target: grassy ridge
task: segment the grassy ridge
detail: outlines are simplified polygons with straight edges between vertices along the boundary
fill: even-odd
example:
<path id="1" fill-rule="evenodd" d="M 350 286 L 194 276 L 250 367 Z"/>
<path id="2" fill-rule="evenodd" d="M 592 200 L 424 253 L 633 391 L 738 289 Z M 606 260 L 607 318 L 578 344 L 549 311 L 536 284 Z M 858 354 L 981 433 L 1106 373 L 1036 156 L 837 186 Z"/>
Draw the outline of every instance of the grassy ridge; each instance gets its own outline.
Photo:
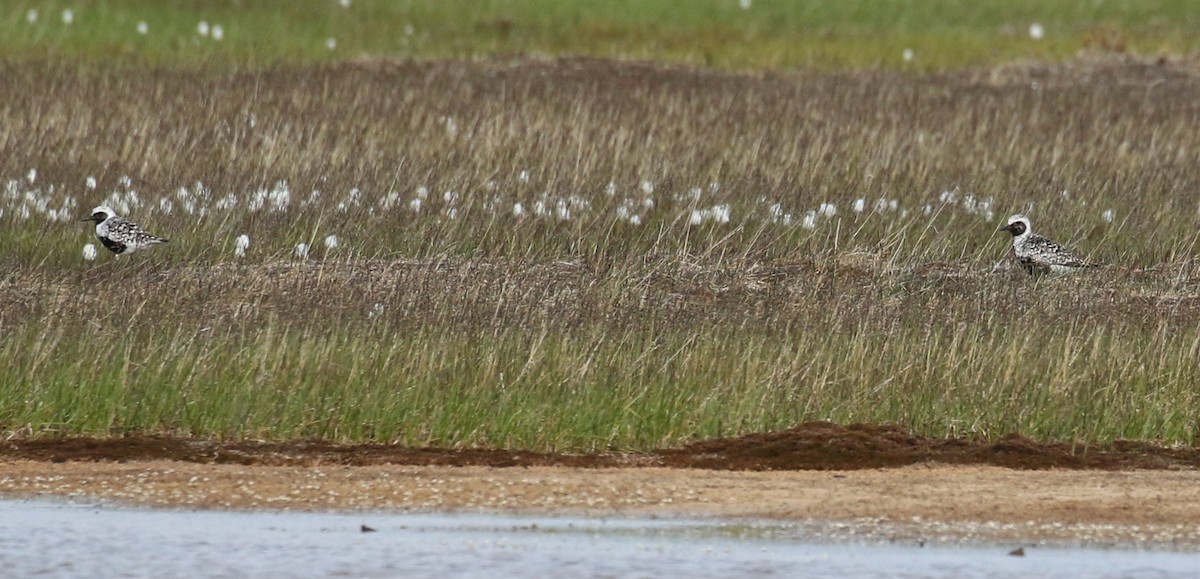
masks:
<path id="1" fill-rule="evenodd" d="M 1200 21 L 1190 1 L 1081 0 L 1068 2 L 865 0 L 842 2 L 755 0 L 743 9 L 737 0 L 696 0 L 683 9 L 671 0 L 579 2 L 540 0 L 353 1 L 344 7 L 334 0 L 269 3 L 131 1 L 86 3 L 23 0 L 8 4 L 0 18 L 0 56 L 21 59 L 50 55 L 71 60 L 149 62 L 155 64 L 262 66 L 280 62 L 328 62 L 367 55 L 406 58 L 455 58 L 517 53 L 586 55 L 663 60 L 737 68 L 811 67 L 898 68 L 933 70 L 1022 59 L 1058 59 L 1075 55 L 1081 49 L 1174 55 L 1194 53 L 1198 43 L 1193 33 Z M 1045 37 L 1033 40 L 1028 29 L 1041 24 Z M 914 52 L 910 62 L 901 57 L 906 48 Z M 70 24 L 64 24 L 63 10 L 71 10 Z M 145 35 L 138 32 L 139 23 L 145 23 Z M 200 22 L 209 26 L 201 36 Z"/>
<path id="2" fill-rule="evenodd" d="M 338 440 L 570 450 L 647 449 L 691 439 L 782 428 L 809 419 L 898 422 L 929 434 L 991 436 L 1019 430 L 1044 439 L 1094 441 L 1128 438 L 1168 441 L 1194 441 L 1200 310 L 1193 303 L 1111 294 L 1111 288 L 1146 284 L 1144 277 L 1049 281 L 1028 287 L 1018 275 L 920 274 L 842 267 L 840 273 L 820 272 L 827 264 L 795 264 L 762 277 L 726 270 L 735 281 L 718 294 L 708 274 L 660 281 L 638 289 L 638 269 L 600 274 L 565 265 L 552 269 L 470 263 L 328 263 L 153 271 L 143 267 L 107 268 L 90 279 L 60 279 L 56 291 L 85 297 L 95 280 L 132 289 L 118 296 L 90 296 L 48 307 L 41 317 L 58 323 L 28 324 L 9 334 L 0 356 L 7 373 L 0 412 L 10 433 L 102 434 L 166 431 L 207 437 L 283 439 L 310 437 Z M 238 286 L 268 284 L 252 304 L 228 299 Z M 358 295 L 337 294 L 358 282 L 377 288 Z M 496 294 L 491 284 L 519 279 L 515 290 Z M 302 309 L 294 303 L 296 294 L 308 296 Z"/>

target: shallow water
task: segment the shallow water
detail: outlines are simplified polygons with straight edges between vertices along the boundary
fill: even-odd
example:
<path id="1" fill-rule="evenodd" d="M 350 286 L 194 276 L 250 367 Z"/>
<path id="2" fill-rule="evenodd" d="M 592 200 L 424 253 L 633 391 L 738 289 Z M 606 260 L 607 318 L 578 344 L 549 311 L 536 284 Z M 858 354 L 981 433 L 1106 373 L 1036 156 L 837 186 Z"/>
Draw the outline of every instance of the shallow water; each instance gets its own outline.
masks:
<path id="1" fill-rule="evenodd" d="M 1187 577 L 1200 573 L 1200 554 L 1122 550 L 1026 548 L 1026 557 L 1010 557 L 1007 547 L 923 547 L 882 543 L 823 542 L 806 528 L 783 523 L 704 520 L 608 519 L 445 514 L 232 512 L 133 509 L 101 505 L 39 501 L 0 501 L 0 574 L 9 577 L 348 577 L 508 577 L 650 577 L 673 576 L 706 577 L 834 576 L 839 577 L 1020 577 L 1031 576 L 1150 577 Z M 377 532 L 361 532 L 364 523 Z"/>

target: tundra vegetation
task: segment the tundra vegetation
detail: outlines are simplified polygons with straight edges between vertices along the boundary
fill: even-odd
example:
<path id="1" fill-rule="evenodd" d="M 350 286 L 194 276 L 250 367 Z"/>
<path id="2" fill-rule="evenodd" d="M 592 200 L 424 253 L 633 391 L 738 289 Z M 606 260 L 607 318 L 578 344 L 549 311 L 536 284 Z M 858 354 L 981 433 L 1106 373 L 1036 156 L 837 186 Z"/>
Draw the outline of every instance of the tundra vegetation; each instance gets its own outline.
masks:
<path id="1" fill-rule="evenodd" d="M 1100 443 L 1122 438 L 1168 443 L 1196 443 L 1200 344 L 1200 106 L 1194 15 L 1170 1 L 1153 13 L 1140 2 L 857 2 L 707 2 L 668 20 L 669 2 L 368 2 L 292 2 L 279 12 L 227 2 L 84 4 L 27 1 L 0 17 L 5 96 L 0 106 L 0 332 L 0 428 L 9 436 L 161 434 L 217 438 L 296 439 L 568 451 L 645 450 L 692 440 L 784 428 L 808 420 L 896 423 L 923 435 L 994 438 L 1014 431 L 1042 440 Z M 997 230 L 1016 211 L 1030 214 L 1035 229 L 1110 267 L 1079 276 L 1031 278 L 1005 260 L 1010 238 Z M 172 243 L 117 259 L 99 247 L 84 216 L 104 202 Z"/>

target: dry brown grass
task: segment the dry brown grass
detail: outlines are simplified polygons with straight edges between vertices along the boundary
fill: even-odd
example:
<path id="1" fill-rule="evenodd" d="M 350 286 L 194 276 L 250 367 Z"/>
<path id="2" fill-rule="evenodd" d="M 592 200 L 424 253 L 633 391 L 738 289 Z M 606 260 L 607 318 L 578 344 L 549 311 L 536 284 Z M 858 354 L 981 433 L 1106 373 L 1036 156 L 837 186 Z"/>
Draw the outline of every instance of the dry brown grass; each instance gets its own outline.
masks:
<path id="1" fill-rule="evenodd" d="M 1179 291 L 1178 279 L 1161 272 L 1106 271 L 1086 278 L 1031 280 L 1016 269 L 984 271 L 946 264 L 908 268 L 873 268 L 826 259 L 766 262 L 741 261 L 721 267 L 698 267 L 667 260 L 646 263 L 643 269 L 602 270 L 586 263 L 565 261 L 421 260 L 398 259 L 203 265 L 189 267 L 107 264 L 69 275 L 26 272 L 0 283 L 0 318 L 14 327 L 52 320 L 58 324 L 108 326 L 123 333 L 131 312 L 154 324 L 173 322 L 204 327 L 258 328 L 273 321 L 322 326 L 352 321 L 395 324 L 403 328 L 568 328 L 593 324 L 617 327 L 651 325 L 686 331 L 697 324 L 738 324 L 773 334 L 795 322 L 830 317 L 826 322 L 877 327 L 941 324 L 943 317 L 974 319 L 991 316 L 1027 316 L 1044 321 L 1100 323 L 1114 318 L 1153 326 L 1169 319 L 1178 324 L 1200 320 L 1200 290 Z"/>
<path id="2" fill-rule="evenodd" d="M 1194 156 L 1197 76 L 1191 63 L 1094 62 L 918 77 L 884 73 L 739 75 L 593 60 L 425 63 L 380 62 L 216 76 L 166 72 L 103 74 L 21 65 L 7 74 L 11 94 L 0 110 L 0 150 L 15 178 L 31 167 L 86 205 L 99 196 L 80 190 L 85 177 L 96 176 L 101 192 L 119 189 L 118 178 L 130 175 L 142 196 L 160 196 L 201 181 L 217 197 L 231 191 L 244 202 L 251 191 L 286 180 L 297 202 L 315 188 L 326 195 L 325 210 L 355 187 L 369 203 L 394 191 L 406 202 L 420 185 L 432 191 L 427 210 L 440 210 L 443 191 L 461 194 L 461 220 L 434 228 L 399 210 L 366 227 L 355 246 L 368 256 L 389 252 L 421 257 L 445 252 L 494 256 L 645 252 L 651 244 L 704 256 L 728 233 L 731 239 L 718 253 L 808 255 L 815 250 L 893 245 L 909 260 L 993 258 L 1001 242 L 990 237 L 997 218 L 1035 204 L 1035 226 L 1084 245 L 1097 259 L 1148 267 L 1194 254 L 1198 180 Z M 154 221 L 183 239 L 186 250 L 211 249 L 214 234 L 225 243 L 244 230 L 268 240 L 317 229 L 345 232 L 365 217 L 362 211 L 252 215 L 238 207 L 195 223 L 180 211 Z M 512 202 L 530 207 L 542 195 L 586 197 L 597 210 L 571 223 L 546 228 L 520 227 L 532 235 L 513 238 Z M 798 216 L 826 201 L 842 209 L 843 223 L 804 236 L 761 226 L 770 203 Z M 645 218 L 666 232 L 628 236 L 613 230 L 612 210 L 621 197 L 640 198 L 640 182 L 653 182 L 657 207 Z M 736 229 L 699 236 L 685 226 L 688 207 L 731 202 Z M 845 222 L 851 202 L 864 197 L 869 208 L 881 197 L 898 200 L 914 219 Z M 952 190 L 995 201 L 991 223 L 941 205 L 939 194 Z M 675 199 L 693 188 L 704 189 L 701 200 Z M 494 195 L 503 202 L 494 215 L 482 207 Z M 935 220 L 919 214 L 927 203 L 941 214 Z M 1098 219 L 1105 208 L 1115 210 L 1113 225 Z M 615 201 L 602 194 L 611 181 L 618 192 Z"/>

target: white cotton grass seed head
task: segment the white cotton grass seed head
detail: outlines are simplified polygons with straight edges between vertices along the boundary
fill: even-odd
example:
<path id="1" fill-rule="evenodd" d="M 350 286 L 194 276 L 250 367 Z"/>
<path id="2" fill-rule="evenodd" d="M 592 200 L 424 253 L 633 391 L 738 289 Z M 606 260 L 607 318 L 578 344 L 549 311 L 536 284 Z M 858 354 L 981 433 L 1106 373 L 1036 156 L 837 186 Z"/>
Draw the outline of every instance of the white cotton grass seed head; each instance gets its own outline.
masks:
<path id="1" fill-rule="evenodd" d="M 216 205 L 217 209 L 222 210 L 231 210 L 238 205 L 238 197 L 234 194 L 230 193 L 217 200 Z M 176 194 L 182 199 L 186 199 L 187 189 L 181 188 Z M 189 200 L 185 202 L 190 205 L 192 202 Z"/>
<path id="2" fill-rule="evenodd" d="M 83 259 L 87 261 L 94 261 L 97 256 L 97 250 L 96 246 L 92 243 L 88 243 L 83 246 L 82 253 Z"/>
<path id="3" fill-rule="evenodd" d="M 328 50 L 335 50 L 337 47 L 337 42 L 336 38 L 331 37 L 326 40 L 325 45 Z"/>
<path id="4" fill-rule="evenodd" d="M 747 10 L 751 8 L 752 6 L 752 0 L 739 0 L 739 4 L 740 6 L 743 10 Z"/>
<path id="5" fill-rule="evenodd" d="M 26 177 L 27 181 L 31 184 L 35 184 L 37 177 L 37 170 L 34 168 L 32 168 L 27 171 Z"/>
<path id="6" fill-rule="evenodd" d="M 782 221 L 785 214 L 781 203 L 773 203 L 768 207 L 768 211 L 772 223 L 778 223 Z"/>
<path id="7" fill-rule="evenodd" d="M 332 233 L 324 238 L 323 244 L 327 250 L 333 250 L 339 248 L 339 240 L 337 236 Z"/>
<path id="8" fill-rule="evenodd" d="M 92 189 L 92 190 L 96 189 L 97 185 L 97 181 L 94 177 L 88 176 L 85 181 L 85 185 L 88 189 Z"/>
<path id="9" fill-rule="evenodd" d="M 852 211 L 855 213 L 861 213 L 865 210 L 866 204 L 865 198 L 860 198 L 855 200 L 852 206 Z"/>
<path id="10" fill-rule="evenodd" d="M 716 222 L 722 224 L 728 223 L 731 219 L 731 208 L 729 204 L 723 204 L 714 206 L 709 209 L 709 213 L 712 219 Z"/>
<path id="11" fill-rule="evenodd" d="M 374 318 L 383 314 L 385 310 L 385 304 L 377 302 L 373 304 L 371 310 L 367 314 L 368 318 Z"/>
<path id="12" fill-rule="evenodd" d="M 379 208 L 384 211 L 388 211 L 400 201 L 400 193 L 392 191 L 385 196 L 379 199 L 378 204 Z"/>
<path id="13" fill-rule="evenodd" d="M 525 214 L 525 209 L 522 203 L 517 202 L 513 204 L 512 212 L 514 217 L 523 217 Z"/>
<path id="14" fill-rule="evenodd" d="M 26 13 L 26 20 L 29 24 L 33 24 L 37 22 L 38 18 L 38 11 L 35 9 L 29 9 Z"/>
<path id="15" fill-rule="evenodd" d="M 202 37 L 208 37 L 210 33 L 210 25 L 205 21 L 200 21 L 197 26 L 197 33 Z"/>
<path id="16" fill-rule="evenodd" d="M 214 40 L 219 41 L 223 40 L 224 33 L 222 25 L 213 25 L 211 32 L 211 36 Z"/>
<path id="17" fill-rule="evenodd" d="M 905 48 L 902 52 L 902 58 L 904 62 L 912 62 L 915 56 L 913 49 L 909 48 Z"/>
<path id="18" fill-rule="evenodd" d="M 62 19 L 63 23 L 67 25 L 71 25 L 74 21 L 74 11 L 69 8 L 63 10 L 62 15 Z"/>
<path id="19" fill-rule="evenodd" d="M 1029 27 L 1029 35 L 1031 39 L 1038 40 L 1042 39 L 1044 37 L 1045 31 L 1043 27 L 1040 23 L 1034 22 Z"/>
<path id="20" fill-rule="evenodd" d="M 809 209 L 802 218 L 800 225 L 803 229 L 810 230 L 815 229 L 817 222 L 817 212 Z"/>
<path id="21" fill-rule="evenodd" d="M 309 245 L 306 243 L 300 243 L 295 246 L 294 250 L 294 254 L 297 258 L 302 259 L 307 259 L 309 252 Z"/>
<path id="22" fill-rule="evenodd" d="M 239 258 L 244 257 L 245 254 L 250 245 L 250 238 L 246 233 L 238 236 L 235 240 L 234 255 Z"/>
<path id="23" fill-rule="evenodd" d="M 1103 220 L 1107 223 L 1112 223 L 1115 218 L 1115 213 L 1113 209 L 1106 209 L 1101 216 Z"/>
<path id="24" fill-rule="evenodd" d="M 143 21 L 139 21 L 136 26 L 136 30 L 139 35 L 147 35 L 149 30 L 147 22 Z"/>

